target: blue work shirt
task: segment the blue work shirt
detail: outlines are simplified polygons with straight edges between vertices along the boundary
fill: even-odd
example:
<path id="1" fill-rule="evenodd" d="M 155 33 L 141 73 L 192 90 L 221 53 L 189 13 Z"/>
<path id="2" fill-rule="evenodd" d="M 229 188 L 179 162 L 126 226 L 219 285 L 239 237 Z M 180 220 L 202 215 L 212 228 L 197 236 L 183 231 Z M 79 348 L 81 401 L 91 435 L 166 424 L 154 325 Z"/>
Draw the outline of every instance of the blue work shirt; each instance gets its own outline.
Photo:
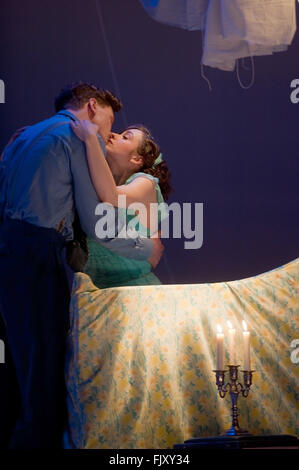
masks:
<path id="1" fill-rule="evenodd" d="M 95 232 L 95 227 L 100 218 L 106 214 L 95 215 L 95 208 L 100 203 L 111 211 L 112 206 L 101 202 L 96 193 L 91 180 L 87 161 L 85 144 L 74 134 L 70 126 L 70 122 L 77 119 L 70 111 L 62 110 L 50 118 L 30 126 L 10 145 L 6 148 L 2 163 L 2 178 L 0 190 L 0 212 L 4 219 L 9 218 L 23 220 L 38 226 L 58 229 L 67 240 L 73 240 L 73 232 L 72 225 L 74 218 L 74 210 L 77 209 L 82 228 L 87 235 L 112 251 L 122 256 L 139 260 L 146 260 L 151 256 L 153 248 L 153 240 L 140 236 L 133 238 L 116 238 L 119 231 L 123 229 L 126 221 L 117 208 L 113 208 L 113 220 L 109 217 L 109 222 L 116 226 L 116 237 L 98 238 Z M 104 154 L 106 154 L 104 143 L 99 135 L 99 140 Z"/>

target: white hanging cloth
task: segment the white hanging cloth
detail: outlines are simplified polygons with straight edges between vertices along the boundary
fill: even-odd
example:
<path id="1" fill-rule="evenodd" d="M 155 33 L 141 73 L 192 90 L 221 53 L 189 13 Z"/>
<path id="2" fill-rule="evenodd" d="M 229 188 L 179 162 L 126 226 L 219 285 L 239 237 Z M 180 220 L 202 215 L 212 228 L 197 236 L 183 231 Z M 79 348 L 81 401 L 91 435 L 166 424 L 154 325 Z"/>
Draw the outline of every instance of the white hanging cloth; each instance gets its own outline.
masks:
<path id="1" fill-rule="evenodd" d="M 230 71 L 234 70 L 236 59 L 251 56 L 266 55 L 285 50 L 292 41 L 296 30 L 296 13 L 294 0 L 210 0 L 206 18 L 202 64 Z"/>
<path id="2" fill-rule="evenodd" d="M 292 42 L 296 29 L 296 13 L 295 0 L 140 0 L 144 7 L 151 16 L 158 21 L 191 30 L 199 29 L 204 30 L 204 39 L 202 60 L 203 64 L 223 70 L 231 71 L 235 69 L 236 59 L 249 56 L 266 55 L 285 50 Z"/>

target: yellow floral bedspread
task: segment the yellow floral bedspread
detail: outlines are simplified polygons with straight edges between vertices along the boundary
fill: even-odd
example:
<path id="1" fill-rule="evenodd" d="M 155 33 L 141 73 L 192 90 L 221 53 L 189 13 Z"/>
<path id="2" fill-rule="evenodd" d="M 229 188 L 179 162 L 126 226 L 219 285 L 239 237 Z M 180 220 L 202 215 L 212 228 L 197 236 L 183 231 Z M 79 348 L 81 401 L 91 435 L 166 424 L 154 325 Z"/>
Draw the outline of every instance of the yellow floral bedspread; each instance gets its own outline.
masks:
<path id="1" fill-rule="evenodd" d="M 243 365 L 241 321 L 245 319 L 251 333 L 251 351 L 253 375 L 253 384 L 248 398 L 239 397 L 240 426 L 256 434 L 279 433 L 299 434 L 299 366 L 291 358 L 291 341 L 299 338 L 299 258 L 281 267 L 263 274 L 238 281 L 203 284 L 138 286 L 97 289 L 86 274 L 77 273 L 74 279 L 70 313 L 72 324 L 68 339 L 68 354 L 66 368 L 68 398 L 69 428 L 66 434 L 66 447 L 87 448 L 169 448 L 191 437 L 218 435 L 230 427 L 230 397 L 219 398 L 215 383 L 216 324 L 220 323 L 227 334 L 226 320 L 230 320 L 237 330 L 237 347 L 239 364 Z"/>

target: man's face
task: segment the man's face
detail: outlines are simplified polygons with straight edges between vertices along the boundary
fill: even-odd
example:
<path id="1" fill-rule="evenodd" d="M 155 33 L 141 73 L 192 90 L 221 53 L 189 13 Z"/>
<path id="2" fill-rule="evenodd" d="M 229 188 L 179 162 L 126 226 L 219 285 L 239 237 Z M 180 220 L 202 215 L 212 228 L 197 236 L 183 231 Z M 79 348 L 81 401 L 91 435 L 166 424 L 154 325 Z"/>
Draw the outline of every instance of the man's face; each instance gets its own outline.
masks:
<path id="1" fill-rule="evenodd" d="M 110 106 L 102 106 L 98 104 L 95 99 L 95 101 L 92 106 L 93 116 L 90 120 L 94 123 L 98 125 L 98 131 L 105 143 L 107 142 L 111 132 L 112 125 L 114 121 L 114 112 Z"/>

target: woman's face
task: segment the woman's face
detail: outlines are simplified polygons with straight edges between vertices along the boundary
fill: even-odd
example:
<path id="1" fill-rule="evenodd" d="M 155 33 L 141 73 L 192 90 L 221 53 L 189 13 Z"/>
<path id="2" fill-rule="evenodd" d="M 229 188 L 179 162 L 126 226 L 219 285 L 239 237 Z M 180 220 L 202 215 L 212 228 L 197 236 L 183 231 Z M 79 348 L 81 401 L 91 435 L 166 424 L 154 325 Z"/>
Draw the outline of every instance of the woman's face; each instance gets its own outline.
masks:
<path id="1" fill-rule="evenodd" d="M 127 170 L 137 170 L 143 163 L 143 159 L 138 153 L 138 149 L 143 139 L 143 132 L 137 129 L 128 129 L 121 133 L 122 134 L 111 133 L 106 145 L 107 161 L 112 171 L 123 172 Z"/>

